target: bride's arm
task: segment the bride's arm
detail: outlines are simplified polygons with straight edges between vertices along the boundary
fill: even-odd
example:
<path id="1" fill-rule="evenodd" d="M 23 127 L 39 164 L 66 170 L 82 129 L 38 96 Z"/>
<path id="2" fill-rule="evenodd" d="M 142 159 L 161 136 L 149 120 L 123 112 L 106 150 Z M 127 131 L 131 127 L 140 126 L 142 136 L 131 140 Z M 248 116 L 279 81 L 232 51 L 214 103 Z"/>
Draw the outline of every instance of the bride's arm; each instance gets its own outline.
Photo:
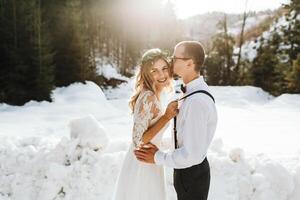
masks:
<path id="1" fill-rule="evenodd" d="M 140 147 L 144 144 L 150 142 L 153 137 L 158 133 L 171 118 L 174 117 L 177 110 L 177 102 L 175 102 L 171 105 L 169 105 L 163 117 L 158 120 L 155 124 L 150 127 L 151 121 L 159 114 L 160 108 L 158 100 L 152 92 L 149 91 L 142 94 L 141 98 L 136 102 L 134 114 L 134 119 L 132 139 L 135 147 Z"/>
<path id="2" fill-rule="evenodd" d="M 172 118 L 176 116 L 177 112 L 178 105 L 177 101 L 174 101 L 169 104 L 164 114 L 157 122 L 147 129 L 147 131 L 143 133 L 142 140 L 143 144 L 145 144 L 149 143 L 152 139 Z"/>

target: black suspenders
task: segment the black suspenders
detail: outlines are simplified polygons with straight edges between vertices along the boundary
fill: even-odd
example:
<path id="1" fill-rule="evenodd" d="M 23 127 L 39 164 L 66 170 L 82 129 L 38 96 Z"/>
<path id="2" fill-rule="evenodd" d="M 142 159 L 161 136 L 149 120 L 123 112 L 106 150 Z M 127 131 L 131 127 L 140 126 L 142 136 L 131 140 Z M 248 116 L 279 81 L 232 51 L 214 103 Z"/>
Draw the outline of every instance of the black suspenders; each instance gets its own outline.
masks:
<path id="1" fill-rule="evenodd" d="M 188 97 L 193 95 L 197 93 L 202 93 L 208 95 L 215 103 L 215 100 L 213 96 L 208 92 L 204 90 L 198 90 L 196 91 L 191 93 L 183 97 L 178 100 L 179 101 L 186 99 Z M 177 134 L 176 124 L 177 118 L 175 115 L 174 120 L 174 127 L 173 129 L 174 133 L 175 149 L 179 148 L 178 147 Z"/>

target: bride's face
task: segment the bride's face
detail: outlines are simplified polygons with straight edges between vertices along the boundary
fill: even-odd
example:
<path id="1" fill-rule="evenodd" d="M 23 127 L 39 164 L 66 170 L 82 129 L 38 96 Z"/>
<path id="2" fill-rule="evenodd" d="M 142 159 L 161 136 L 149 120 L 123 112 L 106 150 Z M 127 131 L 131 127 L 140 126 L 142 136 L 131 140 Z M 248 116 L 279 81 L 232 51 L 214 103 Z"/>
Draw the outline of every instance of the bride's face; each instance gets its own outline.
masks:
<path id="1" fill-rule="evenodd" d="M 167 63 L 162 59 L 160 59 L 155 62 L 150 71 L 150 73 L 152 77 L 152 79 L 156 88 L 160 90 L 169 85 L 170 81 L 169 67 Z"/>

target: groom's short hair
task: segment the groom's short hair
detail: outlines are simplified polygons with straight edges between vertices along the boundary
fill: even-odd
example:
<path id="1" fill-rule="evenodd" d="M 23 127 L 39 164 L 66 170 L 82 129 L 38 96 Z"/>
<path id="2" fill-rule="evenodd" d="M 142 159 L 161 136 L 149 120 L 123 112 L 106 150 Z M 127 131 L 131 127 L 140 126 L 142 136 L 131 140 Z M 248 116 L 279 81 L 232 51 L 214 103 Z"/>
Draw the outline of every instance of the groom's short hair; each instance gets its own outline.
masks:
<path id="1" fill-rule="evenodd" d="M 195 70 L 196 72 L 200 72 L 203 66 L 205 59 L 205 51 L 202 44 L 200 42 L 196 41 L 182 41 L 177 44 L 176 47 L 180 46 L 184 46 L 184 57 L 192 58 L 193 61 L 195 65 Z"/>

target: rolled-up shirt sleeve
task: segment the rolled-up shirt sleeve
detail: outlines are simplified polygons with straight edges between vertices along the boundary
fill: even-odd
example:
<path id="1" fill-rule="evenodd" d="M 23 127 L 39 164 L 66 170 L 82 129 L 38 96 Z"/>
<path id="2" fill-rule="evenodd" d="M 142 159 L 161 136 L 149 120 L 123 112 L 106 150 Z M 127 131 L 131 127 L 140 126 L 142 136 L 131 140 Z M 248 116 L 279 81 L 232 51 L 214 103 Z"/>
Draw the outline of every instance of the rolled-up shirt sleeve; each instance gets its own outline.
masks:
<path id="1" fill-rule="evenodd" d="M 178 169 L 185 168 L 201 163 L 205 157 L 212 138 L 207 135 L 207 127 L 209 115 L 209 106 L 206 101 L 202 101 L 200 98 L 196 99 L 196 98 L 187 105 L 184 115 L 185 122 L 181 130 L 181 137 L 182 143 L 179 148 L 175 149 L 174 151 L 166 152 L 159 151 L 155 154 L 154 158 L 156 165 L 163 165 L 174 168 Z"/>

